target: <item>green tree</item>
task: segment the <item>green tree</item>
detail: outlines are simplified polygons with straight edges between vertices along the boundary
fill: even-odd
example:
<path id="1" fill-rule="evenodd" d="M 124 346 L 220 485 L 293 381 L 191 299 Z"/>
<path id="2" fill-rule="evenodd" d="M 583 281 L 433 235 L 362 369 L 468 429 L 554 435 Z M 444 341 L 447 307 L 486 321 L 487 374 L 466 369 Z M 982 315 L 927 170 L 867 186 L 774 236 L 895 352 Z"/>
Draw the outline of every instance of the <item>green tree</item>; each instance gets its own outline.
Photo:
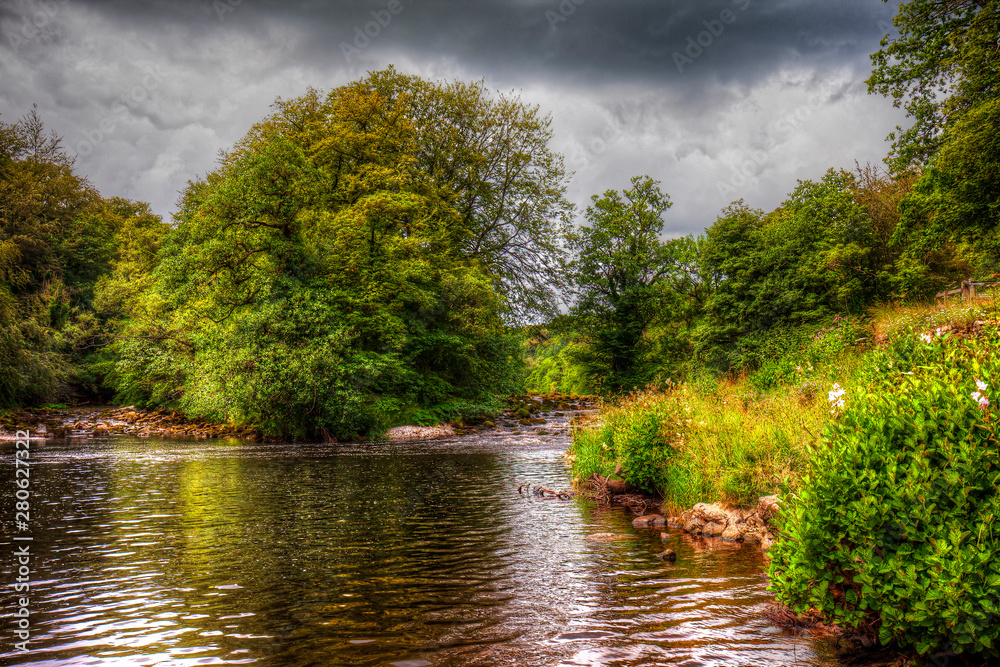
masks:
<path id="1" fill-rule="evenodd" d="M 1000 3 L 996 0 L 911 0 L 900 4 L 894 23 L 899 30 L 899 36 L 883 38 L 880 50 L 872 55 L 873 71 L 868 81 L 869 91 L 892 97 L 896 106 L 903 106 L 914 121 L 910 128 L 890 135 L 894 142 L 890 162 L 897 171 L 924 164 L 940 149 L 944 131 L 980 104 L 996 98 L 1000 80 L 1000 57 L 997 50 L 997 36 L 1000 32 Z"/>
<path id="2" fill-rule="evenodd" d="M 671 205 L 669 195 L 661 191 L 659 183 L 646 175 L 631 178 L 632 187 L 620 192 L 609 190 L 602 196 L 594 195 L 585 215 L 588 224 L 568 234 L 568 244 L 574 255 L 567 268 L 574 296 L 572 311 L 589 344 L 579 360 L 587 367 L 592 386 L 603 391 L 626 391 L 652 380 L 654 366 L 642 363 L 652 347 L 647 333 L 655 322 L 673 319 L 679 303 L 701 298 L 706 287 L 698 271 L 697 242 L 689 237 L 664 242 L 660 237 L 663 225 L 662 215 Z"/>
<path id="3" fill-rule="evenodd" d="M 176 406 L 190 413 L 256 428 L 275 436 L 356 438 L 402 421 L 461 416 L 493 404 L 496 395 L 514 390 L 518 343 L 501 320 L 508 303 L 498 291 L 504 280 L 488 259 L 469 250 L 470 229 L 460 205 L 465 187 L 432 171 L 425 154 L 436 149 L 424 127 L 433 121 L 414 112 L 412 88 L 436 97 L 440 114 L 457 113 L 453 106 L 470 99 L 451 92 L 467 89 L 401 77 L 390 70 L 337 89 L 324 98 L 317 91 L 277 105 L 277 112 L 256 125 L 205 180 L 191 183 L 183 195 L 175 229 L 165 238 L 151 282 L 133 302 L 115 348 L 121 356 L 113 376 L 123 399 L 147 404 Z M 475 130 L 491 118 L 488 107 L 468 106 L 467 145 L 490 145 L 499 138 Z"/>
<path id="4" fill-rule="evenodd" d="M 112 211 L 116 204 L 105 202 L 86 180 L 75 173 L 73 162 L 62 149 L 59 137 L 47 132 L 34 109 L 14 124 L 0 123 L 0 405 L 13 406 L 67 399 L 75 392 L 96 389 L 82 364 L 99 340 L 101 322 L 94 314 L 95 287 L 107 272 L 116 251 L 116 218 Z"/>

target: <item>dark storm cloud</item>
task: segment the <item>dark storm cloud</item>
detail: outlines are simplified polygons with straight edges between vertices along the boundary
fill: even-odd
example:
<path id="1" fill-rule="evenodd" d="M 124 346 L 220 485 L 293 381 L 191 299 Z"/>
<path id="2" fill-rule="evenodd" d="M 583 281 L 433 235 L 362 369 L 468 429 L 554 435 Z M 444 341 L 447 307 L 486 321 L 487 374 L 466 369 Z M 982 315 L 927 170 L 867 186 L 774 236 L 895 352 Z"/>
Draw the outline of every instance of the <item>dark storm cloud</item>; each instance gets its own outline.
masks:
<path id="1" fill-rule="evenodd" d="M 435 78 L 485 79 L 488 86 L 517 94 L 553 117 L 554 148 L 564 153 L 573 175 L 568 194 L 583 205 L 590 194 L 625 185 L 629 176 L 645 172 L 662 180 L 676 203 L 667 220 L 670 234 L 697 232 L 730 200 L 746 196 L 753 204 L 772 208 L 799 178 L 818 178 L 826 168 L 880 159 L 886 150 L 881 140 L 901 118 L 887 101 L 865 95 L 870 56 L 889 27 L 895 7 L 873 0 L 831 2 L 740 0 L 510 0 L 450 2 L 423 0 L 269 2 L 262 0 L 194 0 L 187 2 L 100 2 L 80 0 L 0 0 L 0 111 L 9 122 L 37 103 L 46 123 L 57 130 L 101 191 L 151 201 L 156 211 L 166 214 L 186 181 L 212 169 L 218 151 L 232 146 L 278 97 L 296 96 L 311 86 L 329 89 L 392 63 L 401 70 Z"/>

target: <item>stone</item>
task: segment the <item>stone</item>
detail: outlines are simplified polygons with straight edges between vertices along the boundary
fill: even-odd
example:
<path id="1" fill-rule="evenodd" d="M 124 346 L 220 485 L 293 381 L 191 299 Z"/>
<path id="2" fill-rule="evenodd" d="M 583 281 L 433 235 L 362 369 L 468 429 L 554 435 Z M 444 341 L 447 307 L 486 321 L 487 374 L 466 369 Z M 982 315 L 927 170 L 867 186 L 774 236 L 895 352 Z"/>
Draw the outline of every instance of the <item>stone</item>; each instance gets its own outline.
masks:
<path id="1" fill-rule="evenodd" d="M 722 535 L 726 527 L 725 524 L 712 521 L 705 524 L 702 530 L 702 534 L 707 537 L 716 537 Z"/>
<path id="2" fill-rule="evenodd" d="M 665 520 L 663 516 L 659 515 L 644 515 L 634 519 L 632 523 L 635 528 L 661 528 L 665 526 Z"/>
<path id="3" fill-rule="evenodd" d="M 612 533 L 594 533 L 596 534 L 587 535 L 585 539 L 591 542 L 604 543 L 628 540 L 630 536 Z"/>
<path id="4" fill-rule="evenodd" d="M 721 534 L 720 539 L 730 542 L 737 542 L 743 540 L 744 534 L 737 524 L 729 524 Z"/>
<path id="5" fill-rule="evenodd" d="M 672 549 L 667 549 L 657 555 L 658 558 L 667 562 L 672 562 L 676 561 L 676 554 Z"/>
<path id="6" fill-rule="evenodd" d="M 660 535 L 661 542 L 670 542 L 675 540 L 676 536 L 668 532 L 661 532 Z"/>
<path id="7" fill-rule="evenodd" d="M 761 533 L 754 531 L 746 531 L 743 536 L 744 542 L 750 544 L 760 544 L 762 537 Z"/>
<path id="8" fill-rule="evenodd" d="M 489 428 L 490 429 L 495 428 L 496 425 L 495 422 L 487 420 L 483 422 L 482 426 L 485 428 Z"/>
<path id="9" fill-rule="evenodd" d="M 728 513 L 713 504 L 699 503 L 692 508 L 694 512 L 700 519 L 706 523 L 719 523 L 724 526 L 728 523 L 729 517 Z"/>
<path id="10" fill-rule="evenodd" d="M 104 426 L 98 426 L 94 428 L 92 434 L 97 437 L 104 437 L 110 434 L 109 430 Z"/>
<path id="11" fill-rule="evenodd" d="M 705 524 L 701 519 L 696 518 L 692 518 L 683 525 L 683 530 L 691 534 L 701 534 Z"/>
<path id="12" fill-rule="evenodd" d="M 757 510 L 758 516 L 765 522 L 771 521 L 777 514 L 780 510 L 780 499 L 774 495 L 761 497 L 758 501 Z"/>

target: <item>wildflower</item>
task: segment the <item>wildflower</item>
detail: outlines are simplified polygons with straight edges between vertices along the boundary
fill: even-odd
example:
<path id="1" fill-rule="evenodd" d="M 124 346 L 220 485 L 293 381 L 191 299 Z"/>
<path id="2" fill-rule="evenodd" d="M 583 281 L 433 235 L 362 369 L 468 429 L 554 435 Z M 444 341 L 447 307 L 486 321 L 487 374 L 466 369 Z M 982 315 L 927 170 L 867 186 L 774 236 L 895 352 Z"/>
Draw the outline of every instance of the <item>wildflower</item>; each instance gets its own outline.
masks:
<path id="1" fill-rule="evenodd" d="M 835 413 L 839 409 L 843 409 L 845 406 L 844 396 L 847 392 L 839 386 L 839 383 L 834 383 L 832 390 L 828 392 L 828 400 L 832 407 L 831 414 Z"/>
<path id="2" fill-rule="evenodd" d="M 923 333 L 920 337 L 923 342 L 927 344 L 931 343 L 932 341 L 932 337 L 927 333 Z"/>
<path id="3" fill-rule="evenodd" d="M 935 332 L 936 336 L 940 337 L 941 336 L 945 333 L 944 329 L 941 327 L 936 327 Z"/>
<path id="4" fill-rule="evenodd" d="M 988 388 L 987 384 L 978 379 L 975 381 L 978 390 L 971 393 L 971 397 L 977 402 L 980 409 L 984 410 L 991 404 L 983 392 Z"/>

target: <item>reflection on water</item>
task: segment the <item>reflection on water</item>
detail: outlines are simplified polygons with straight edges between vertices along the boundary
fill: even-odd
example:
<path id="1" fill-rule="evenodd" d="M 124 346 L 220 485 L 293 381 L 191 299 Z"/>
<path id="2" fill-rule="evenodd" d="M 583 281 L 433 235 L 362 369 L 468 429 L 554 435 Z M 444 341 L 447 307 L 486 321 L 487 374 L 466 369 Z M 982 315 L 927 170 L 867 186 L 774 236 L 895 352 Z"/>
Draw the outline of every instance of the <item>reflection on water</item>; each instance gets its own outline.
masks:
<path id="1" fill-rule="evenodd" d="M 518 495 L 517 486 L 528 481 L 553 488 L 569 486 L 561 455 L 569 441 L 563 436 L 493 434 L 431 443 L 344 445 L 274 445 L 117 439 L 38 443 L 32 481 L 33 569 L 31 653 L 16 655 L 7 629 L 0 663 L 41 665 L 156 665 L 249 664 L 272 665 L 631 665 L 835 664 L 823 644 L 776 629 L 760 615 L 768 601 L 759 555 L 750 548 L 676 538 L 677 563 L 665 564 L 654 556 L 662 547 L 657 532 L 635 532 L 623 510 L 600 508 L 582 500 L 563 501 Z M 3 491 L 0 509 L 5 534 L 0 553 L 11 554 L 13 493 Z M 13 608 L 13 557 L 0 557 L 6 610 Z M 586 534 L 617 531 L 634 537 L 622 542 L 590 543 Z M 6 443 L 0 464 L 2 479 L 13 480 L 13 445 Z"/>

